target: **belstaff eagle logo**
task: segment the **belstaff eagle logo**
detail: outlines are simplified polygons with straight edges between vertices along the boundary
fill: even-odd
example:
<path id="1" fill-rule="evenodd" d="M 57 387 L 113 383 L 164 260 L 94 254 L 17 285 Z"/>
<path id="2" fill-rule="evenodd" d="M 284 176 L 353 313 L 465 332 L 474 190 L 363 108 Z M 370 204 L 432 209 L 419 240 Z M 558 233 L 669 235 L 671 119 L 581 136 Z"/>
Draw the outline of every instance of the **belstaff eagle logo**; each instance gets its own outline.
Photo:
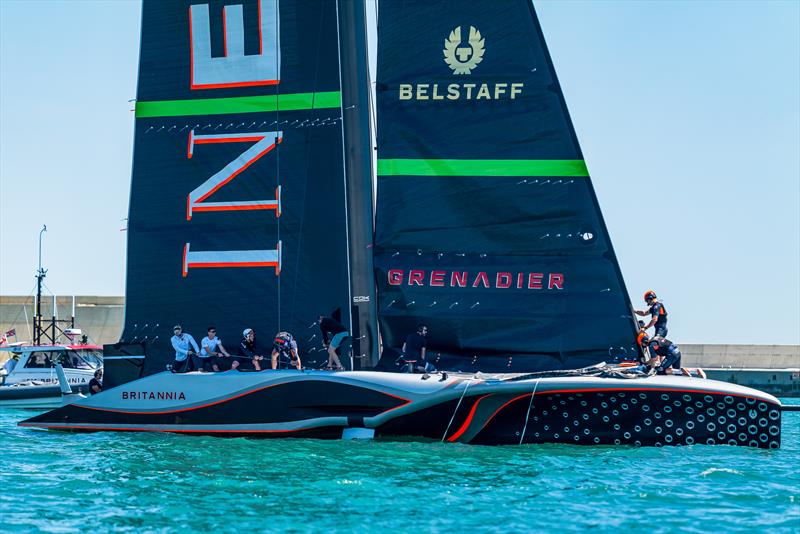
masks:
<path id="1" fill-rule="evenodd" d="M 444 43 L 444 60 L 448 66 L 452 69 L 455 75 L 468 74 L 482 61 L 485 50 L 484 39 L 475 27 L 470 26 L 467 46 L 462 46 L 461 26 L 457 26 L 450 34 Z"/>

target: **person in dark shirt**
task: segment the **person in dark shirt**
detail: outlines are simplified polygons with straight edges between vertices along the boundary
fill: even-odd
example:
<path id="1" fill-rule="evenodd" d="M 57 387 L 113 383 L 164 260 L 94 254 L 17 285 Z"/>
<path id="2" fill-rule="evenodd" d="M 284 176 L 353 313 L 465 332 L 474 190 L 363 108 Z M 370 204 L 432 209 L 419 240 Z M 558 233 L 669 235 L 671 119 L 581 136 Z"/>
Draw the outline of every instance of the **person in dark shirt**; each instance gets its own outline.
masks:
<path id="1" fill-rule="evenodd" d="M 278 369 L 283 365 L 294 366 L 297 370 L 301 370 L 302 366 L 298 352 L 297 344 L 292 335 L 287 332 L 279 332 L 276 336 L 273 342 L 273 347 L 271 355 L 271 364 L 272 369 Z"/>
<path id="2" fill-rule="evenodd" d="M 674 343 L 664 337 L 656 336 L 651 339 L 645 334 L 640 334 L 638 339 L 643 348 L 647 347 L 653 360 L 650 365 L 655 366 L 656 373 L 660 375 L 672 374 L 673 369 L 679 369 L 682 374 L 686 376 L 692 376 L 691 371 L 681 366 L 681 354 L 678 346 Z M 698 376 L 706 379 L 706 375 L 700 367 L 694 370 Z"/>
<path id="3" fill-rule="evenodd" d="M 644 311 L 636 311 L 636 315 L 643 316 L 651 315 L 651 321 L 646 325 L 641 328 L 646 331 L 651 327 L 655 326 L 655 336 L 666 337 L 668 331 L 667 326 L 667 311 L 663 303 L 659 302 L 654 291 L 648 290 L 644 295 L 644 299 L 648 306 L 648 309 Z"/>
<path id="4" fill-rule="evenodd" d="M 93 395 L 101 392 L 103 388 L 102 384 L 103 370 L 99 369 L 94 372 L 94 377 L 90 380 L 89 385 L 89 394 Z"/>
<path id="5" fill-rule="evenodd" d="M 434 370 L 434 366 L 426 361 L 427 341 L 426 337 L 428 332 L 427 326 L 423 324 L 419 324 L 416 331 L 407 336 L 402 348 L 402 359 L 408 363 L 407 373 L 416 370 L 426 373 Z"/>
<path id="6" fill-rule="evenodd" d="M 256 342 L 254 329 L 246 328 L 243 332 L 243 338 L 240 343 L 238 351 L 239 356 L 237 359 L 238 367 L 232 367 L 241 370 L 248 369 L 252 367 L 257 371 L 262 371 L 261 362 L 265 359 L 261 352 L 262 352 Z"/>
<path id="7" fill-rule="evenodd" d="M 327 367 L 328 370 L 343 370 L 343 367 L 336 351 L 349 336 L 347 329 L 339 322 L 331 318 L 320 315 L 318 321 L 323 339 L 323 344 L 327 350 L 329 357 Z"/>

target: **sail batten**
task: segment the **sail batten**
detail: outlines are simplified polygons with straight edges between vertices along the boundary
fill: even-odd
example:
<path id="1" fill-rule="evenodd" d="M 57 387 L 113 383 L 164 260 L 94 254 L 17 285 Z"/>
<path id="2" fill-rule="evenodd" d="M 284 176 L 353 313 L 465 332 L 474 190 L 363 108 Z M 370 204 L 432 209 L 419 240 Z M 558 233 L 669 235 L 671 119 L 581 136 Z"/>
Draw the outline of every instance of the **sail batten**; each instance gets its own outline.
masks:
<path id="1" fill-rule="evenodd" d="M 202 115 L 211 115 L 270 112 L 275 111 L 289 111 L 319 109 L 338 109 L 341 104 L 341 95 L 339 91 L 329 91 L 325 92 L 285 94 L 219 98 L 195 99 L 136 102 L 136 118 Z"/>
<path id="2" fill-rule="evenodd" d="M 547 176 L 568 177 L 585 177 L 590 176 L 584 160 L 532 160 L 510 159 L 378 159 L 378 174 L 384 176 L 522 176 L 543 177 Z"/>

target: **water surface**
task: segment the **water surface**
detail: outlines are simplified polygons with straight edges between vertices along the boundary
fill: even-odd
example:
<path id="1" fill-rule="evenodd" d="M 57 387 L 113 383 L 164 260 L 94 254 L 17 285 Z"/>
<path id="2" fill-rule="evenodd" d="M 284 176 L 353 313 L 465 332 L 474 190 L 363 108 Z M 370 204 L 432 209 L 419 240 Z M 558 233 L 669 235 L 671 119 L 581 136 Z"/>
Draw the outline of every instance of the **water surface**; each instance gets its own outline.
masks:
<path id="1" fill-rule="evenodd" d="M 16 427 L 16 422 L 37 412 L 0 409 L 0 445 L 4 461 L 0 477 L 0 531 L 80 532 L 114 530 L 125 531 L 351 531 L 516 532 L 525 531 L 580 532 L 585 530 L 635 532 L 800 532 L 800 412 L 784 413 L 781 450 L 702 445 L 656 448 L 543 445 L 491 447 L 431 442 L 351 442 L 314 440 L 219 438 L 150 433 L 62 433 Z"/>

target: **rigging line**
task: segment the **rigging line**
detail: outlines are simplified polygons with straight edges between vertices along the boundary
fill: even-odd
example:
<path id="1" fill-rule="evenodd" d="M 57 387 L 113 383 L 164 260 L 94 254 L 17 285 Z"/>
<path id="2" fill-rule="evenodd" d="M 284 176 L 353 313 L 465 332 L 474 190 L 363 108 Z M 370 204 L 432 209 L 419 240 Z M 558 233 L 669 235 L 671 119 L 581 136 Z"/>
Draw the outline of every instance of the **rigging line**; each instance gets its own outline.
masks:
<path id="1" fill-rule="evenodd" d="M 277 219 L 277 233 L 279 246 L 278 247 L 278 262 L 279 268 L 277 284 L 277 314 L 278 332 L 282 331 L 281 316 L 281 279 L 280 274 L 283 251 L 283 247 L 281 241 L 281 221 L 280 216 Z M 275 41 L 275 47 L 278 52 L 275 56 L 276 60 L 276 71 L 278 74 L 278 79 L 280 79 L 280 20 L 279 9 L 275 9 L 275 27 L 277 30 L 274 35 Z M 278 139 L 275 139 L 276 159 L 276 186 L 280 187 L 281 183 L 280 168 L 280 161 L 281 143 L 278 143 Z M 280 82 L 276 86 L 276 131 L 280 132 Z M 278 204 L 282 207 L 282 197 Z"/>
<path id="2" fill-rule="evenodd" d="M 375 104 L 373 96 L 373 82 L 371 74 L 371 63 L 369 57 L 369 31 L 365 23 L 365 40 L 367 48 L 367 67 L 368 89 L 368 102 L 370 114 L 370 119 L 372 130 L 370 137 L 370 143 L 374 149 L 377 144 L 377 117 L 375 108 Z M 376 38 L 377 36 L 377 25 L 378 19 L 377 4 L 377 0 L 374 0 L 375 12 L 375 16 Z M 374 146 L 372 142 L 373 133 L 375 137 Z M 376 62 L 376 78 L 377 76 L 377 60 Z M 374 156 L 371 152 L 370 157 Z M 377 85 L 374 90 L 377 91 Z"/>
<path id="3" fill-rule="evenodd" d="M 345 223 L 347 270 L 347 305 L 349 321 L 349 332 L 353 332 L 353 317 L 351 305 L 352 297 L 353 293 L 352 288 L 350 254 L 350 227 L 348 201 L 347 174 L 348 170 L 347 163 L 345 141 L 345 131 L 344 127 L 345 117 L 345 96 L 343 88 L 341 41 L 341 33 L 339 11 L 339 2 L 335 2 L 336 10 L 337 61 L 339 77 L 339 88 L 341 93 L 340 106 L 341 124 L 342 170 L 345 216 Z"/>
<path id="4" fill-rule="evenodd" d="M 24 311 L 27 324 L 27 315 L 27 311 L 26 307 L 27 299 L 33 295 L 36 290 L 37 284 L 35 283 L 32 289 L 24 299 L 20 310 L 19 310 L 11 323 L 12 328 L 16 326 L 16 323 L 20 316 Z M 28 323 L 27 325 L 29 332 L 32 338 L 30 330 L 30 326 Z"/>
<path id="5" fill-rule="evenodd" d="M 526 415 L 525 422 L 522 431 L 519 444 L 522 445 L 526 431 L 529 419 L 530 412 L 532 407 L 537 387 L 540 379 L 536 379 L 532 393 L 528 409 Z"/>
<path id="6" fill-rule="evenodd" d="M 444 434 L 442 438 L 441 443 L 445 441 L 450 428 L 453 422 L 459 408 L 462 402 L 466 392 L 468 389 L 474 377 L 470 377 L 455 408 L 454 412 L 448 424 Z"/>
<path id="7" fill-rule="evenodd" d="M 31 329 L 30 323 L 27 314 L 27 309 L 25 305 L 23 303 L 23 309 L 25 316 L 26 325 L 29 335 L 31 342 L 33 341 L 33 335 Z"/>

